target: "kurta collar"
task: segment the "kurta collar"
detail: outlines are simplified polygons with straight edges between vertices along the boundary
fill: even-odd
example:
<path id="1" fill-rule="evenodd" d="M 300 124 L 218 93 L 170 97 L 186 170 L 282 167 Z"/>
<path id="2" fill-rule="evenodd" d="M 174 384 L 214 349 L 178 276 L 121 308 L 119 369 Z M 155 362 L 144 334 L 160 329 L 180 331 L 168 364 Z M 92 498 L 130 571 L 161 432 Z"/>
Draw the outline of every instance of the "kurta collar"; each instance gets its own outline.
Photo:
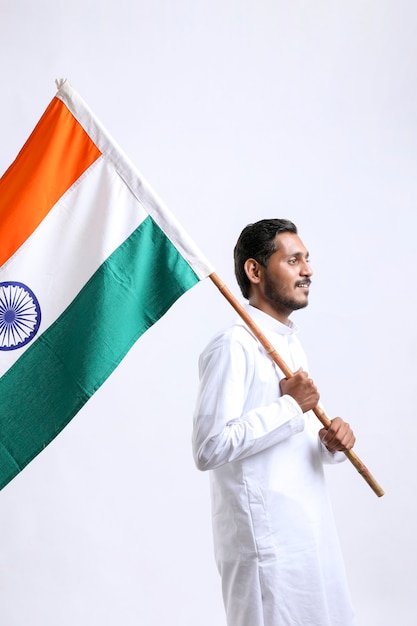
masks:
<path id="1" fill-rule="evenodd" d="M 282 323 L 277 320 L 268 314 L 248 304 L 245 308 L 249 314 L 256 323 L 269 330 L 277 333 L 283 335 L 290 335 L 295 333 L 298 331 L 298 327 L 290 320 L 288 320 L 288 325 Z"/>

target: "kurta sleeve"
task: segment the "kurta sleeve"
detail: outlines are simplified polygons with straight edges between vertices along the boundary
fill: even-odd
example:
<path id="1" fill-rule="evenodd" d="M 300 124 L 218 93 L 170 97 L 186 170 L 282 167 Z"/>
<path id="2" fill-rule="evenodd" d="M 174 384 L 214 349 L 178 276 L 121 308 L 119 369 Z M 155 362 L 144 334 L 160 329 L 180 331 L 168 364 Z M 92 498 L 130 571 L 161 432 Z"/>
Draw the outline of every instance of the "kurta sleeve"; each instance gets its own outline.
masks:
<path id="1" fill-rule="evenodd" d="M 237 331 L 231 336 L 221 336 L 210 345 L 200 358 L 200 385 L 194 418 L 193 439 L 193 452 L 196 465 L 201 470 L 213 469 L 232 461 L 244 458 L 261 451 L 303 430 L 305 425 L 305 419 L 299 404 L 289 395 L 280 396 L 279 379 L 274 366 L 268 356 L 260 353 L 258 345 L 251 337 L 248 341 L 246 331 Z"/>
<path id="2" fill-rule="evenodd" d="M 331 453 L 321 442 L 321 447 L 322 457 L 323 463 L 328 464 L 335 464 L 340 463 L 345 461 L 347 457 L 343 452 L 337 452 Z"/>

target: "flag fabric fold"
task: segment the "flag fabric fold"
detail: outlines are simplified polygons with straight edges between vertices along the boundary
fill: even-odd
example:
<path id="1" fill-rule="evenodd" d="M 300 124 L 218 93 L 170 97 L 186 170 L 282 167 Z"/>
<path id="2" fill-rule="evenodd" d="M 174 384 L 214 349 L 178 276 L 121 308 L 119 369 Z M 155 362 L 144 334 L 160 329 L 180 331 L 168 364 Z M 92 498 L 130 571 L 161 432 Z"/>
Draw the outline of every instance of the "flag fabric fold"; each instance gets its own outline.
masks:
<path id="1" fill-rule="evenodd" d="M 70 84 L 64 81 L 14 162 L 0 179 L 0 488 L 4 487 L 63 429 L 114 370 L 138 338 L 165 314 L 174 302 L 190 288 L 213 272 L 213 268 Z"/>

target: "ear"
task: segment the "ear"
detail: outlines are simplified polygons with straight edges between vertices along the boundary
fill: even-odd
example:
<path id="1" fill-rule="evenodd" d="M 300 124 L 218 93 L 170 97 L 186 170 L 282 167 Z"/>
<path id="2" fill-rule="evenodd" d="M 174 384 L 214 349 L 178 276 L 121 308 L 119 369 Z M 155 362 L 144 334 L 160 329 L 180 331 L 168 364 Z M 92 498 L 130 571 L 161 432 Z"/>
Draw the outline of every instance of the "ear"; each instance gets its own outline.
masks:
<path id="1" fill-rule="evenodd" d="M 262 267 L 259 262 L 252 258 L 246 260 L 244 267 L 245 272 L 249 280 L 253 284 L 259 284 L 261 276 L 262 271 Z"/>

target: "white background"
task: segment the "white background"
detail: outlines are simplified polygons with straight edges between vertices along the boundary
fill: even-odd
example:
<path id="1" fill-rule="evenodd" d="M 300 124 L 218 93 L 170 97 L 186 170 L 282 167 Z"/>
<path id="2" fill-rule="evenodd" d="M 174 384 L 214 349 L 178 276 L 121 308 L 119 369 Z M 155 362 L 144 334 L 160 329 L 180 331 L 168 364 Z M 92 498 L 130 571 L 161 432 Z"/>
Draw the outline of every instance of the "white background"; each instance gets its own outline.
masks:
<path id="1" fill-rule="evenodd" d="M 417 623 L 416 586 L 416 538 L 415 404 L 417 339 L 415 320 L 416 291 L 417 111 L 416 91 L 417 13 L 413 0 L 18 0 L 0 1 L 1 131 L 0 171 L 7 169 L 55 93 L 54 78 L 67 77 L 202 249 L 223 279 L 238 296 L 232 270 L 232 247 L 245 224 L 266 217 L 286 217 L 295 221 L 311 254 L 314 275 L 309 308 L 294 315 L 328 414 L 339 414 L 352 423 L 357 435 L 356 451 L 387 492 L 378 499 L 350 463 L 328 469 L 327 474 L 359 626 L 413 626 Z M 235 316 L 209 279 L 193 288 L 136 344 L 119 368 L 58 438 L 0 493 L 0 617 L 2 626 L 162 626 L 224 626 L 220 586 L 212 555 L 208 477 L 194 469 L 189 438 L 197 385 L 197 357 L 213 333 Z"/>

